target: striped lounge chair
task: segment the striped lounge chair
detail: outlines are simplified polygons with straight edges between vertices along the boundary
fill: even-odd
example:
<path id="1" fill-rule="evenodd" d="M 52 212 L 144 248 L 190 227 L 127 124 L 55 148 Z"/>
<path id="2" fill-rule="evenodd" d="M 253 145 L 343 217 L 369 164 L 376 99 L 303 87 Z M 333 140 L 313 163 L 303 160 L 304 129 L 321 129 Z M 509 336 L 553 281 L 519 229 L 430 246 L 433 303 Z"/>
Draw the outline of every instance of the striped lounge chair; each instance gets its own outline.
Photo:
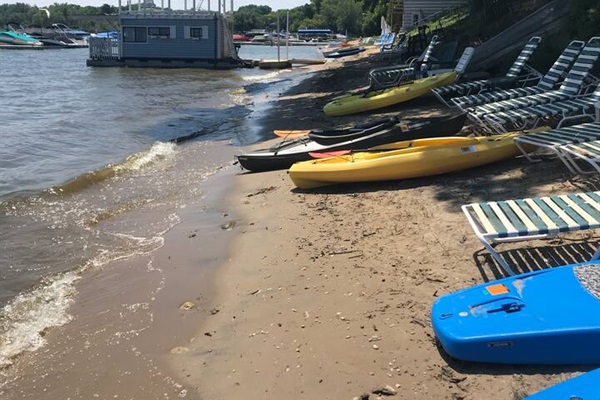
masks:
<path id="1" fill-rule="evenodd" d="M 575 145 L 592 142 L 600 140 L 600 122 L 588 122 L 565 127 L 561 127 L 543 132 L 526 134 L 514 139 L 516 145 L 525 157 L 531 161 L 540 161 L 531 155 L 541 149 L 545 149 L 553 153 L 564 161 L 561 152 L 566 146 Z M 569 163 L 565 162 L 568 168 L 573 172 Z M 594 118 L 590 115 L 590 119 Z"/>
<path id="2" fill-rule="evenodd" d="M 570 43 L 564 50 L 549 70 L 536 85 L 502 90 L 495 90 L 467 96 L 454 97 L 450 99 L 453 104 L 463 110 L 467 108 L 489 103 L 520 97 L 542 93 L 554 89 L 559 82 L 566 76 L 573 63 L 585 46 L 585 42 L 576 40 Z"/>
<path id="3" fill-rule="evenodd" d="M 507 274 L 514 275 L 513 271 L 507 263 L 494 248 L 495 244 L 504 242 L 530 240 L 553 236 L 561 233 L 600 228 L 600 192 L 587 192 L 512 200 L 477 203 L 463 205 L 462 209 L 466 216 L 477 237 Z M 598 259 L 600 255 L 600 249 L 593 255 L 592 260 Z"/>
<path id="4" fill-rule="evenodd" d="M 471 94 L 478 93 L 494 88 L 497 82 L 504 82 L 508 80 L 514 82 L 514 86 L 523 86 L 533 78 L 542 76 L 542 75 L 526 64 L 529 60 L 541 41 L 540 37 L 535 36 L 530 39 L 512 65 L 504 77 L 472 81 L 450 85 L 432 89 L 432 92 L 439 100 L 448 105 L 447 99 L 452 97 L 463 96 Z"/>
<path id="5" fill-rule="evenodd" d="M 600 173 L 600 139 L 589 142 L 575 143 L 568 144 L 560 147 L 560 151 L 565 163 L 573 173 L 589 174 Z M 577 161 L 582 161 L 591 166 L 591 169 L 583 169 Z"/>
<path id="6" fill-rule="evenodd" d="M 554 117 L 563 118 L 576 115 L 590 114 L 594 114 L 595 108 L 600 101 L 600 86 L 597 86 L 593 93 L 579 96 L 569 100 L 550 103 L 519 109 L 489 114 L 484 116 L 485 123 L 484 128 L 489 131 L 495 133 L 500 133 L 515 129 L 533 128 L 537 126 L 540 121 Z"/>
<path id="7" fill-rule="evenodd" d="M 482 119 L 485 115 L 510 110 L 571 99 L 579 95 L 585 87 L 584 84 L 600 55 L 600 37 L 593 37 L 581 52 L 567 76 L 558 89 L 547 91 L 543 93 L 526 96 L 487 104 L 468 109 L 468 116 L 472 121 L 482 124 Z"/>
<path id="8" fill-rule="evenodd" d="M 436 46 L 440 43 L 437 36 L 435 34 L 427 47 L 420 57 L 413 59 L 410 63 L 385 67 L 370 69 L 369 74 L 370 90 L 374 90 L 396 86 L 403 82 L 417 79 L 422 71 L 421 67 L 427 64 Z"/>

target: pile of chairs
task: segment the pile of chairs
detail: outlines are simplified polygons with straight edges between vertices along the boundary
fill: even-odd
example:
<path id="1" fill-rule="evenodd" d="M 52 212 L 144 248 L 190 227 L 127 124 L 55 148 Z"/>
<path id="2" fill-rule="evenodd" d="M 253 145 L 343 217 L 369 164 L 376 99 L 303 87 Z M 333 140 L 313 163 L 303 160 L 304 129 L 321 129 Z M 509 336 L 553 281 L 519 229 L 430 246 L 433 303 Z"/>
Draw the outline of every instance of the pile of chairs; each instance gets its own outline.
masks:
<path id="1" fill-rule="evenodd" d="M 422 75 L 435 48 L 439 43 L 437 36 L 434 35 L 429 44 L 420 56 L 410 59 L 404 64 L 378 68 L 375 68 L 369 71 L 369 75 L 370 89 L 378 89 L 396 86 L 401 83 L 416 79 Z"/>
<path id="2" fill-rule="evenodd" d="M 574 173 L 600 173 L 600 92 L 599 79 L 591 74 L 600 57 L 600 37 L 593 37 L 586 42 L 575 40 L 568 45 L 545 75 L 540 74 L 538 79 L 533 85 L 527 85 L 531 80 L 532 67 L 524 68 L 539 40 L 534 36 L 525 47 L 511 68 L 510 74 L 516 87 L 499 89 L 494 80 L 467 82 L 434 89 L 434 94 L 447 105 L 458 108 L 467 113 L 468 118 L 483 131 L 492 134 L 535 128 L 545 124 L 555 128 L 545 132 L 523 135 L 514 140 L 523 154 L 532 162 L 540 159 L 534 155 L 548 152 L 562 160 L 569 170 Z"/>

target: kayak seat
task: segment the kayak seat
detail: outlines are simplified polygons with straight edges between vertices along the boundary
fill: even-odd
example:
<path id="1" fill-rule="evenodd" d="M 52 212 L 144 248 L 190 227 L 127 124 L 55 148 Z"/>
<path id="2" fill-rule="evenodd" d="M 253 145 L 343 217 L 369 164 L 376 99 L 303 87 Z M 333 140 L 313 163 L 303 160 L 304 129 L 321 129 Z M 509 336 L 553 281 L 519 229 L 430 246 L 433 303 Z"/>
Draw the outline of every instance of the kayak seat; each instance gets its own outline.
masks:
<path id="1" fill-rule="evenodd" d="M 461 207 L 477 237 L 507 274 L 514 275 L 513 271 L 508 264 L 495 249 L 496 244 L 504 242 L 530 240 L 554 236 L 560 233 L 579 231 L 600 228 L 600 191 L 593 192 L 569 193 L 569 194 L 500 201 L 494 201 L 468 204 Z M 592 260 L 598 259 L 600 255 L 600 249 L 593 255 Z"/>

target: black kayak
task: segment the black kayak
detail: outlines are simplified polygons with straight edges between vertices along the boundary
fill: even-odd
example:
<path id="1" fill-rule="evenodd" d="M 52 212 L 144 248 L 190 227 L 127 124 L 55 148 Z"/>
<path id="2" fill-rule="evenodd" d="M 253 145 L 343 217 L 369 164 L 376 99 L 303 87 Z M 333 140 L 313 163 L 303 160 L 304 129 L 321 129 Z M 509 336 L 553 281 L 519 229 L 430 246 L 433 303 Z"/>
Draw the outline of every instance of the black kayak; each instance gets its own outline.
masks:
<path id="1" fill-rule="evenodd" d="M 293 163 L 312 159 L 309 153 L 314 152 L 326 152 L 344 150 L 360 150 L 393 142 L 433 137 L 452 136 L 461 130 L 466 120 L 466 112 L 451 116 L 410 119 L 400 119 L 395 117 L 349 128 L 336 130 L 313 130 L 305 137 L 293 140 L 284 140 L 271 147 L 235 156 L 243 169 L 257 172 L 290 168 Z"/>

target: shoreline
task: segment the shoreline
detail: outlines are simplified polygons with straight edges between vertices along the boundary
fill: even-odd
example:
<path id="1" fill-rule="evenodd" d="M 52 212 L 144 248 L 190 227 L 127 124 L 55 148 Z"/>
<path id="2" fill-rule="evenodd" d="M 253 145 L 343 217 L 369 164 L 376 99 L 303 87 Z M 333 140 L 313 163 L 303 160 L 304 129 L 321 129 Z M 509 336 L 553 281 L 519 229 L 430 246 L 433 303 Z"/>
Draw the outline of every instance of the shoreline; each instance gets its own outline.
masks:
<path id="1" fill-rule="evenodd" d="M 437 347 L 429 319 L 430 306 L 438 296 L 482 282 L 502 278 L 502 274 L 492 259 L 480 254 L 481 247 L 460 209 L 461 204 L 476 201 L 533 196 L 591 189 L 595 183 L 585 178 L 575 180 L 558 160 L 535 164 L 520 158 L 460 173 L 412 180 L 338 186 L 307 192 L 296 190 L 284 171 L 237 174 L 228 204 L 240 218 L 239 232 L 232 240 L 229 259 L 215 270 L 216 306 L 221 311 L 202 323 L 200 331 L 211 335 L 193 343 L 190 352 L 180 356 L 179 363 L 190 374 L 188 384 L 195 384 L 202 398 L 256 399 L 285 398 L 353 399 L 372 393 L 374 389 L 388 386 L 396 390 L 396 398 L 480 400 L 495 392 L 494 398 L 511 400 L 524 397 L 591 368 L 587 366 L 530 366 L 488 365 L 451 360 Z M 328 98 L 339 95 L 338 88 L 348 83 L 344 70 L 322 71 L 285 92 L 262 122 L 265 130 L 277 128 L 298 129 L 323 126 L 338 126 L 365 118 L 379 118 L 394 111 L 332 119 L 323 116 L 318 106 Z M 503 249 L 535 252 L 539 248 L 566 245 L 560 238 L 508 244 Z M 403 113 L 422 116 L 445 110 L 424 99 L 404 106 Z M 295 101 L 299 112 L 282 117 Z M 585 261 L 582 254 L 562 262 Z M 586 234 L 570 234 L 574 240 L 585 240 Z M 276 139 L 251 146 L 266 147 Z M 329 82 L 326 93 L 316 90 L 323 88 L 323 82 Z M 354 77 L 353 83 L 358 87 L 361 77 Z M 545 264 L 528 267 L 547 268 Z"/>
<path id="2" fill-rule="evenodd" d="M 75 283 L 76 299 L 68 311 L 70 322 L 44 331 L 42 335 L 45 345 L 32 352 L 24 352 L 13 360 L 14 364 L 0 372 L 0 395 L 12 398 L 93 398 L 137 398 L 141 399 L 198 398 L 193 386 L 182 385 L 179 375 L 186 374 L 169 360 L 188 350 L 188 342 L 196 339 L 195 335 L 198 325 L 217 311 L 211 307 L 213 290 L 210 276 L 220 263 L 226 259 L 229 238 L 235 234 L 236 218 L 223 209 L 223 200 L 227 195 L 235 168 L 227 161 L 223 169 L 196 187 L 190 188 L 193 193 L 204 192 L 207 198 L 190 200 L 180 212 L 180 221 L 164 235 L 163 244 L 157 250 L 112 261 L 100 269 L 90 269 Z M 212 155 L 205 160 L 210 163 L 220 158 L 232 160 L 237 147 L 232 143 L 214 142 L 210 147 Z M 260 93 L 261 100 L 255 106 L 251 120 L 265 113 L 271 106 L 274 90 Z M 276 82 L 278 89 L 285 82 L 305 79 L 306 67 L 291 77 L 284 77 Z M 194 150 L 181 148 L 179 163 L 193 162 Z M 260 130 L 255 121 L 248 124 L 251 130 Z M 146 219 L 141 209 L 135 218 Z M 169 213 L 166 207 L 152 212 Z"/>
<path id="3" fill-rule="evenodd" d="M 288 398 L 351 399 L 388 385 L 398 392 L 395 398 L 472 400 L 486 398 L 492 390 L 499 400 L 537 391 L 587 369 L 582 367 L 491 366 L 448 361 L 436 347 L 429 321 L 429 308 L 437 296 L 498 277 L 497 267 L 476 254 L 481 248 L 460 210 L 460 204 L 472 201 L 582 190 L 594 181 L 574 181 L 559 161 L 531 164 L 521 158 L 499 164 L 451 175 L 413 180 L 337 186 L 307 193 L 295 189 L 285 170 L 261 173 L 238 172 L 238 167 L 226 168 L 200 184 L 208 198 L 188 203 L 180 213 L 181 221 L 164 236 L 164 245 L 154 253 L 114 262 L 108 268 L 92 272 L 76 286 L 88 296 L 71 309 L 75 322 L 47 331 L 48 346 L 19 358 L 16 371 L 27 374 L 11 382 L 7 393 L 17 398 L 60 398 L 203 399 L 216 398 L 243 399 Z M 387 109 L 375 114 L 329 118 L 319 109 L 330 98 L 366 84 L 366 72 L 371 66 L 360 57 L 351 58 L 346 69 L 342 60 L 308 68 L 320 70 L 257 106 L 253 128 L 265 133 L 276 128 L 301 129 L 344 125 L 397 114 L 419 117 L 447 111 L 429 99 L 417 100 L 400 109 Z M 506 246 L 514 249 L 549 245 L 548 241 L 534 241 Z M 264 147 L 280 139 L 273 138 L 250 147 Z M 102 289 L 110 285 L 113 298 Z M 578 241 L 586 234 L 573 234 Z"/>

